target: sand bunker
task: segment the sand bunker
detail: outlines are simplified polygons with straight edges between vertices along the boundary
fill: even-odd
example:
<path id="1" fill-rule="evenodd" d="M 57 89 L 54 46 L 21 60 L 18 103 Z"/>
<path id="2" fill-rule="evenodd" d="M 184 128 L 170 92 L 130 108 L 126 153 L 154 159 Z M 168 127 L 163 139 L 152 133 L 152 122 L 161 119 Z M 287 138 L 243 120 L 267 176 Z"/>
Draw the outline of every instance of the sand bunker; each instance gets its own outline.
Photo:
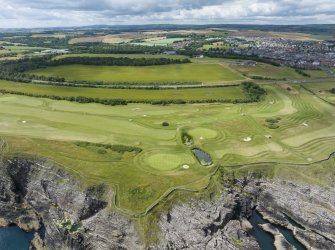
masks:
<path id="1" fill-rule="evenodd" d="M 190 168 L 190 166 L 188 165 L 183 165 L 182 168 L 186 170 Z"/>
<path id="2" fill-rule="evenodd" d="M 245 142 L 249 142 L 253 139 L 251 137 L 247 137 L 242 140 Z"/>

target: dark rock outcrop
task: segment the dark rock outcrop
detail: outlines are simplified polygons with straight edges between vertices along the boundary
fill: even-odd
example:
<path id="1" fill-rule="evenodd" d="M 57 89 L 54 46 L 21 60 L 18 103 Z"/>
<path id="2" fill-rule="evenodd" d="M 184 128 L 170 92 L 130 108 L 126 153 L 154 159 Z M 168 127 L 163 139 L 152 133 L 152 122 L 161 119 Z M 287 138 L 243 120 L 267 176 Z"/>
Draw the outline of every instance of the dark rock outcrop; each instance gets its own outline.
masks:
<path id="1" fill-rule="evenodd" d="M 210 202 L 208 201 L 194 201 L 188 204 L 175 206 L 167 215 L 162 215 L 159 224 L 161 231 L 161 241 L 159 245 L 151 248 L 152 249 L 242 249 L 259 249 L 259 246 L 255 239 L 248 234 L 252 227 L 246 219 L 251 213 L 251 201 L 239 195 L 236 199 L 234 191 L 231 195 L 223 194 L 218 200 Z"/>
<path id="2" fill-rule="evenodd" d="M 258 211 L 262 214 L 263 218 L 271 222 L 285 227 L 292 230 L 296 238 L 309 249 L 335 249 L 335 189 L 288 182 L 263 182 L 261 189 L 262 190 L 258 195 Z"/>
<path id="3" fill-rule="evenodd" d="M 250 234 L 251 226 L 247 219 L 252 213 L 252 209 L 256 207 L 263 217 L 271 223 L 283 226 L 291 230 L 296 238 L 309 249 L 335 249 L 335 189 L 282 182 L 256 181 L 250 177 L 231 181 L 223 181 L 226 185 L 220 197 L 211 201 L 195 200 L 183 205 L 176 205 L 169 212 L 162 214 L 159 222 L 160 234 L 160 241 L 155 245 L 148 248 L 153 250 L 176 249 L 246 249 L 250 250 L 259 249 L 258 243 Z M 31 244 L 31 249 L 69 249 L 84 250 L 125 249 L 145 249 L 136 232 L 132 221 L 109 208 L 110 190 L 102 185 L 87 188 L 80 185 L 79 181 L 67 174 L 50 161 L 46 160 L 31 160 L 15 158 L 16 159 L 2 159 L 0 163 L 0 228 L 14 224 L 27 231 L 37 231 L 41 226 L 45 226 L 46 234 L 45 239 L 37 234 Z M 277 238 L 277 247 L 292 248 L 279 232 L 268 225 L 264 227 Z"/>
<path id="4" fill-rule="evenodd" d="M 76 179 L 66 174 L 52 162 L 39 160 L 28 160 L 16 158 L 4 160 L 0 163 L 0 226 L 7 226 L 11 224 L 15 224 L 27 231 L 38 230 L 43 224 L 46 231 L 46 235 L 43 243 L 47 249 L 136 249 L 140 244 L 132 224 L 129 220 L 119 214 L 111 211 L 108 207 L 108 203 L 104 198 L 105 190 L 105 186 L 99 186 L 87 188 L 83 188 Z M 35 237 L 39 247 L 41 243 L 39 238 Z"/>

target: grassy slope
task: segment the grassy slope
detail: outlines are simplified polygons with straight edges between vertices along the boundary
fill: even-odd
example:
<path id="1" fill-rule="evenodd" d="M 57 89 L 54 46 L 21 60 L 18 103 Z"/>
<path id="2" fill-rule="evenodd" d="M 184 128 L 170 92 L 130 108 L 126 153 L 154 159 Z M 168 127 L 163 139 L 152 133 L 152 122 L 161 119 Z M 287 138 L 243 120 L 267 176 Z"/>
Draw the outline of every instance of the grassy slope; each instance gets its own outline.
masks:
<path id="1" fill-rule="evenodd" d="M 237 80 L 242 80 L 243 77 L 227 68 L 217 64 L 201 64 L 194 63 L 190 64 L 171 65 L 155 66 L 136 67 L 132 66 L 100 66 L 78 65 L 68 65 L 35 70 L 30 72 L 31 73 L 39 75 L 63 77 L 68 80 L 102 81 L 109 82 L 193 82 L 217 82 Z"/>
<path id="2" fill-rule="evenodd" d="M 187 100 L 197 100 L 220 99 L 242 99 L 246 97 L 239 86 L 235 86 L 216 88 L 200 88 L 182 89 L 184 90 L 176 89 L 154 90 L 124 89 L 113 89 L 76 87 L 54 86 L 50 85 L 28 84 L 0 80 L 0 89 L 34 94 L 47 95 L 54 95 L 70 97 L 71 96 L 80 96 L 96 98 L 122 99 L 131 100 L 176 100 L 180 99 Z"/>
<path id="3" fill-rule="evenodd" d="M 261 63 L 259 63 L 255 66 L 247 66 L 231 65 L 232 69 L 233 68 L 242 74 L 245 74 L 249 76 L 260 76 L 273 78 L 278 79 L 286 78 L 289 79 L 308 79 L 298 74 L 294 69 L 287 67 L 278 67 L 267 64 Z"/>
<path id="4" fill-rule="evenodd" d="M 205 186 L 209 176 L 216 168 L 205 168 L 199 165 L 187 146 L 182 145 L 178 128 L 189 128 L 196 145 L 210 153 L 216 165 L 223 165 L 267 161 L 307 163 L 326 158 L 334 149 L 335 139 L 334 108 L 297 86 L 294 94 L 290 94 L 286 89 L 279 86 L 266 86 L 269 94 L 265 100 L 257 104 L 225 105 L 181 105 L 157 106 L 138 104 L 119 107 L 113 107 L 94 104 L 81 104 L 11 95 L 0 96 L 0 123 L 2 137 L 8 141 L 9 145 L 4 151 L 13 152 L 25 152 L 49 157 L 65 166 L 67 170 L 79 177 L 87 184 L 104 183 L 112 185 L 117 191 L 117 205 L 132 213 L 142 212 L 152 203 L 173 187 L 185 187 L 198 189 Z M 144 151 L 138 155 L 128 153 L 123 155 L 113 152 L 101 155 L 95 147 L 84 148 L 76 146 L 71 142 L 79 140 L 135 146 L 141 147 Z M 282 117 L 277 130 L 271 130 L 265 126 L 265 118 Z M 164 127 L 160 125 L 164 121 L 169 121 L 170 127 Z M 182 168 L 182 164 L 188 164 L 191 168 L 186 171 Z M 242 141 L 248 135 L 253 139 L 249 142 Z M 264 137 L 268 134 L 272 134 L 272 140 Z M 170 159 L 168 165 L 164 160 L 167 156 Z M 286 172 L 281 172 L 284 177 Z M 307 122 L 308 126 L 302 124 Z"/>
<path id="5" fill-rule="evenodd" d="M 335 94 L 330 93 L 329 90 L 332 90 L 330 89 L 335 88 L 335 82 L 323 82 L 321 83 L 314 83 L 304 84 L 305 87 L 310 90 L 318 96 L 330 102 L 335 104 Z"/>

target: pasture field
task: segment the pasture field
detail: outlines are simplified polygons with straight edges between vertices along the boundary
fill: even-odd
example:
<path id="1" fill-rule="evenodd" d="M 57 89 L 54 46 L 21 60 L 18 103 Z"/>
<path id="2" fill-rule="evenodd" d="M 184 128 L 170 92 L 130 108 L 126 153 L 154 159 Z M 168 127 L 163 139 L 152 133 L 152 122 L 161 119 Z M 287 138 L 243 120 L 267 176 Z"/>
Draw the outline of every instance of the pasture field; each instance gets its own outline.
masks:
<path id="1" fill-rule="evenodd" d="M 304 70 L 304 72 L 305 72 L 311 76 L 311 77 L 316 78 L 326 78 L 335 77 L 334 73 L 333 75 L 327 72 L 327 69 L 323 69 L 325 70 Z"/>
<path id="2" fill-rule="evenodd" d="M 79 96 L 103 99 L 105 98 L 110 99 L 120 99 L 140 101 L 151 100 L 180 100 L 180 99 L 188 101 L 194 100 L 225 99 L 242 99 L 246 98 L 244 94 L 239 86 L 235 86 L 212 88 L 190 88 L 181 90 L 179 89 L 163 89 L 155 90 L 133 89 L 122 89 L 100 88 L 73 87 L 49 85 L 29 84 L 14 82 L 0 80 L 0 89 L 10 91 L 14 91 L 39 95 L 52 95 L 68 97 L 74 97 Z"/>
<path id="3" fill-rule="evenodd" d="M 334 94 L 329 91 L 333 88 L 335 88 L 335 82 L 322 82 L 318 83 L 310 83 L 304 84 L 305 87 L 321 98 L 326 100 L 330 102 L 335 104 L 335 94 Z"/>
<path id="4" fill-rule="evenodd" d="M 178 59 L 182 59 L 189 58 L 186 56 L 180 55 L 176 55 L 156 54 L 111 54 L 94 54 L 84 53 L 82 54 L 71 54 L 59 55 L 54 57 L 53 60 L 57 60 L 70 57 L 112 57 L 119 58 L 123 57 L 132 58 L 167 58 Z"/>
<path id="5" fill-rule="evenodd" d="M 294 69 L 287 67 L 278 67 L 268 64 L 261 63 L 257 63 L 257 65 L 255 66 L 250 66 L 234 65 L 232 64 L 229 66 L 242 74 L 244 74 L 250 77 L 254 76 L 267 77 L 275 79 L 284 79 L 282 78 L 291 79 L 307 79 L 307 78 L 297 73 Z"/>
<path id="6" fill-rule="evenodd" d="M 199 191 L 208 184 L 209 178 L 219 166 L 229 169 L 257 169 L 258 165 L 251 167 L 234 165 L 264 162 L 280 162 L 288 164 L 271 167 L 276 176 L 288 176 L 291 165 L 295 163 L 312 163 L 326 158 L 334 151 L 335 139 L 335 108 L 299 86 L 293 85 L 289 86 L 295 91 L 289 91 L 281 85 L 264 85 L 268 94 L 261 102 L 250 104 L 197 104 L 158 106 L 143 104 L 132 104 L 114 107 L 95 104 L 83 104 L 13 95 L 0 95 L 0 133 L 2 141 L 2 154 L 9 154 L 18 152 L 50 158 L 60 164 L 65 170 L 81 179 L 87 185 L 104 183 L 111 186 L 117 193 L 115 206 L 131 216 L 140 214 L 166 194 L 175 188 L 187 188 Z M 185 128 L 194 139 L 194 146 L 200 148 L 212 156 L 214 165 L 210 167 L 201 166 L 191 152 L 191 148 L 182 143 L 181 132 Z M 117 144 L 140 147 L 143 151 L 139 154 L 131 153 L 118 153 L 111 150 L 101 152 L 97 146 L 78 146 L 75 141 L 85 141 L 94 143 Z M 324 183 L 325 179 L 320 180 L 318 171 L 323 174 L 327 169 L 319 164 L 313 169 L 306 166 L 295 166 L 296 175 L 289 178 L 306 178 L 309 182 Z M 278 120 L 278 128 L 272 129 L 267 126 L 266 120 L 271 118 Z M 169 126 L 163 127 L 161 122 L 168 122 Z"/>
<path id="7" fill-rule="evenodd" d="M 171 65 L 149 66 L 103 66 L 81 65 L 66 65 L 51 67 L 29 71 L 28 73 L 39 75 L 63 77 L 67 80 L 98 81 L 111 82 L 192 82 L 198 82 L 215 83 L 227 81 L 243 80 L 244 78 L 239 74 L 220 64 L 212 63 L 213 64 L 200 63 L 191 63 L 187 64 L 175 64 Z"/>

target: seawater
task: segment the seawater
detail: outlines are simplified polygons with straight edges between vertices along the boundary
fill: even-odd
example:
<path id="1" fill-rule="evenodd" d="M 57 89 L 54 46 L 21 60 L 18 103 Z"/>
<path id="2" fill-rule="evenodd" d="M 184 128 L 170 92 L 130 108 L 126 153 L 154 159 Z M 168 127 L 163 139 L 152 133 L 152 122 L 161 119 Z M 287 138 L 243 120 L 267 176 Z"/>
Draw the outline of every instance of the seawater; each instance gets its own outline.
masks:
<path id="1" fill-rule="evenodd" d="M 28 233 L 16 226 L 11 226 L 13 227 L 0 228 L 0 250 L 28 250 L 29 248 L 30 243 L 34 236 L 35 232 L 30 232 Z M 39 233 L 43 239 L 45 234 L 45 230 L 43 227 L 39 232 Z"/>

